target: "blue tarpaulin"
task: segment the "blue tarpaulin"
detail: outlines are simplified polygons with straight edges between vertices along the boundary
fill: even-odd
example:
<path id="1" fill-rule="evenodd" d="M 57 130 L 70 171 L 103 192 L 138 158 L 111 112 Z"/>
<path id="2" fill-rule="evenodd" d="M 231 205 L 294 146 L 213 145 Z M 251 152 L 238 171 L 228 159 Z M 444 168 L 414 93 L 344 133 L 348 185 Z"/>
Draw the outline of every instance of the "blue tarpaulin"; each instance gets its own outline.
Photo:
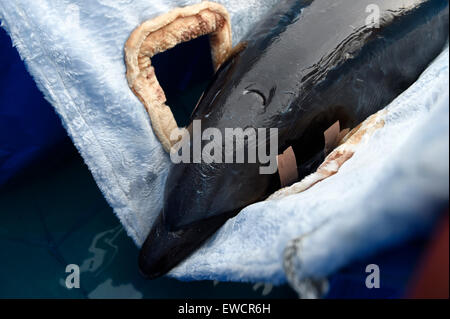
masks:
<path id="1" fill-rule="evenodd" d="M 64 129 L 59 118 L 50 104 L 44 99 L 43 95 L 38 89 L 35 82 L 27 71 L 24 64 L 16 50 L 12 45 L 11 40 L 4 30 L 0 28 L 0 149 L 0 187 L 5 183 L 35 161 L 43 159 L 54 148 L 68 142 L 67 134 Z M 61 147 L 55 152 L 62 152 Z"/>

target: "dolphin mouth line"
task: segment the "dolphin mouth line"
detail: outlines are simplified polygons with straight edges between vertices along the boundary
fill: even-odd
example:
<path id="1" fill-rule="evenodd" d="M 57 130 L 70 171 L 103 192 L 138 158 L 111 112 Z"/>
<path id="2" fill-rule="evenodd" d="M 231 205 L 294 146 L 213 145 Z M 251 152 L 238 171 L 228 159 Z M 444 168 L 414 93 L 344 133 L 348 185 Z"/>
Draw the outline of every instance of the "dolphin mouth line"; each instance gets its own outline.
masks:
<path id="1" fill-rule="evenodd" d="M 170 139 L 171 133 L 177 130 L 178 126 L 171 110 L 166 104 L 166 97 L 164 91 L 160 85 L 150 59 L 155 55 L 170 49 L 181 43 L 189 41 L 205 35 L 209 36 L 213 64 L 216 71 L 229 55 L 232 49 L 230 18 L 227 10 L 222 5 L 212 2 L 205 1 L 198 4 L 175 9 L 167 13 L 146 21 L 137 27 L 131 34 L 125 44 L 124 50 L 126 69 L 126 76 L 129 86 L 133 92 L 143 103 L 150 117 L 153 130 L 164 148 L 169 153 L 171 148 L 178 140 L 174 141 Z"/>

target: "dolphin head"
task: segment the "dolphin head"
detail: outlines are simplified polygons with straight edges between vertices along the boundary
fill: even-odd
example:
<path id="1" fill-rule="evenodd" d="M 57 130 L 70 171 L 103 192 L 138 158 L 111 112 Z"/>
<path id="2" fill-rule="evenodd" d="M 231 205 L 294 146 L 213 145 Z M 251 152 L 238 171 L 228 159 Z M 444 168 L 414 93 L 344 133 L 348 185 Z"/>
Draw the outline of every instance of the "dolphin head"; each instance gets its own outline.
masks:
<path id="1" fill-rule="evenodd" d="M 148 236 L 141 250 L 139 263 L 141 272 L 152 278 L 162 275 L 168 271 L 196 249 L 231 217 L 235 215 L 244 207 L 257 201 L 262 200 L 279 187 L 276 165 L 276 155 L 278 155 L 278 135 L 271 130 L 270 111 L 270 104 L 276 90 L 272 88 L 263 93 L 267 85 L 255 78 L 246 79 L 246 64 L 241 65 L 240 53 L 229 59 L 217 72 L 211 84 L 202 97 L 192 115 L 191 124 L 187 127 L 181 140 L 171 153 L 173 164 L 170 169 L 165 188 L 163 209 Z"/>
<path id="2" fill-rule="evenodd" d="M 267 85 L 268 81 L 262 81 L 248 71 L 248 61 L 242 61 L 241 52 L 230 58 L 217 72 L 214 79 L 194 110 L 190 125 L 186 129 L 182 141 L 172 150 L 171 157 L 175 164 L 171 167 L 166 184 L 163 213 L 163 220 L 169 230 L 176 231 L 210 217 L 235 213 L 247 205 L 263 199 L 278 186 L 277 181 L 276 155 L 278 155 L 278 125 L 270 113 L 279 114 L 271 105 L 276 96 L 276 87 Z"/>

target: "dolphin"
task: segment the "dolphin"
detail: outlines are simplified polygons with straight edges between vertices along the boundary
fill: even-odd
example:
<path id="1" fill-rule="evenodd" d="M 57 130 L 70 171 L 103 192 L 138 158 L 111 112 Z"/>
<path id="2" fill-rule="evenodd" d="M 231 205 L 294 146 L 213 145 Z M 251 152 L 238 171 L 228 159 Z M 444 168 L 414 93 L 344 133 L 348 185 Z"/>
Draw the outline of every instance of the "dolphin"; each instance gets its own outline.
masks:
<path id="1" fill-rule="evenodd" d="M 298 170 L 300 177 L 312 172 L 320 161 L 324 146 L 323 132 L 338 120 L 342 126 L 351 129 L 388 104 L 416 80 L 429 64 L 441 51 L 448 41 L 448 0 L 282 0 L 262 19 L 253 28 L 239 47 L 218 70 L 194 111 L 187 132 L 194 133 L 194 120 L 201 120 L 202 130 L 216 128 L 223 132 L 227 128 L 276 128 L 278 133 L 276 154 L 280 154 L 291 145 L 296 149 Z M 261 161 L 238 163 L 195 162 L 172 164 L 166 184 L 163 207 L 140 251 L 138 268 L 146 278 L 155 278 L 164 275 L 195 251 L 229 219 L 247 205 L 263 200 L 280 187 L 279 174 L 260 174 Z M 186 137 L 192 149 L 193 141 Z M 224 149 L 223 140 L 218 145 Z M 252 143 L 244 143 L 247 148 Z"/>

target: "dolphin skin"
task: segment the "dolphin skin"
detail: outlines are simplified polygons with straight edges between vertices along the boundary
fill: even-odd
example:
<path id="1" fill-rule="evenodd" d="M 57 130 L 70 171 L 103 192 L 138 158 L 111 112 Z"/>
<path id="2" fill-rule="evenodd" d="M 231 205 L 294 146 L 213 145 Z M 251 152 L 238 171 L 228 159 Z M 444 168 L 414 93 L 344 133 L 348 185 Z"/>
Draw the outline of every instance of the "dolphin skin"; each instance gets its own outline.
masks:
<path id="1" fill-rule="evenodd" d="M 290 146 L 295 146 L 299 175 L 303 176 L 313 172 L 324 147 L 323 132 L 338 120 L 344 128 L 353 128 L 369 116 L 387 105 L 416 80 L 429 64 L 441 51 L 448 41 L 448 0 L 299 0 L 293 1 L 282 1 L 254 27 L 238 50 L 220 68 L 194 111 L 187 132 L 193 133 L 193 119 L 201 120 L 202 129 L 217 128 L 222 131 L 226 128 L 278 128 L 278 155 Z M 166 184 L 163 208 L 141 249 L 139 263 L 140 272 L 148 278 L 155 278 L 165 274 L 196 250 L 229 219 L 247 205 L 263 200 L 280 186 L 279 174 L 260 174 L 260 160 L 255 163 L 181 163 L 172 165 Z"/>

